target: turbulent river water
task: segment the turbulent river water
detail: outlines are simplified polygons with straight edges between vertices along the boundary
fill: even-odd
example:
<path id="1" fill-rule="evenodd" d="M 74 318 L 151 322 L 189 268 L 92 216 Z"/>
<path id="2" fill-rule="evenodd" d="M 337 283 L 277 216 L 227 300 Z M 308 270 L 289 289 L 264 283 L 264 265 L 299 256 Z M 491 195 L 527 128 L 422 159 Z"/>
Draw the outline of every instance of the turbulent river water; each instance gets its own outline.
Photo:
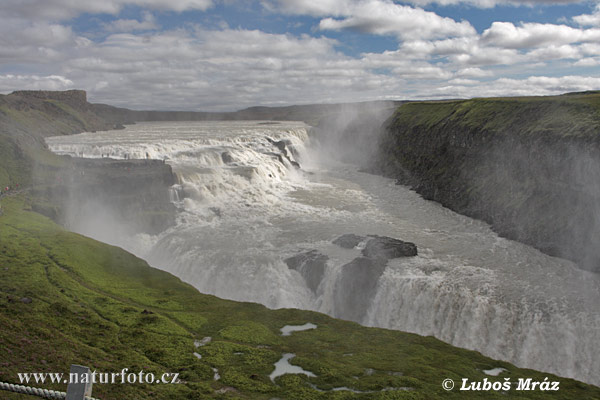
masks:
<path id="1" fill-rule="evenodd" d="M 172 199 L 178 208 L 177 225 L 156 236 L 140 235 L 133 238 L 114 235 L 110 240 L 147 260 L 152 265 L 170 272 L 204 292 L 231 299 L 258 302 L 272 308 L 289 307 L 315 310 L 335 316 L 341 314 L 334 297 L 342 266 L 360 254 L 359 249 L 342 249 L 331 242 L 344 233 L 384 235 L 416 243 L 419 253 L 418 257 L 391 259 L 379 281 L 360 323 L 434 336 L 457 346 L 473 349 L 498 359 L 600 385 L 600 277 L 580 269 L 568 261 L 548 256 L 528 246 L 498 237 L 486 224 L 454 213 L 385 178 L 358 172 L 358 167 L 333 160 L 342 147 L 323 149 L 309 135 L 307 126 L 299 122 L 199 122 L 141 123 L 122 130 L 50 138 L 46 141 L 54 152 L 82 157 L 143 158 L 166 159 L 179 179 L 172 189 Z M 297 271 L 289 269 L 283 259 L 314 248 L 329 257 L 323 280 L 314 292 Z M 80 233 L 97 237 L 90 229 Z"/>

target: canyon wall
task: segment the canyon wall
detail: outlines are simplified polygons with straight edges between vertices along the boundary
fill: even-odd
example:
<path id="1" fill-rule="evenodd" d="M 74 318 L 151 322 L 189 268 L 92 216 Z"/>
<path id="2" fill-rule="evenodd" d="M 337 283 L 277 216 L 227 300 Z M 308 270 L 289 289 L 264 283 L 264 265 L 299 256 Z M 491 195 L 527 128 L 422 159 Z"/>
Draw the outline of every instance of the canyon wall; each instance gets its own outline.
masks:
<path id="1" fill-rule="evenodd" d="M 371 171 L 397 179 L 397 183 L 409 185 L 426 199 L 434 200 L 457 212 L 486 221 L 501 235 L 533 246 L 549 254 L 569 259 L 586 269 L 600 272 L 600 191 L 600 91 L 548 97 L 480 99 L 453 101 L 409 103 L 401 106 L 385 123 L 385 130 L 379 139 L 377 156 L 372 160 Z"/>

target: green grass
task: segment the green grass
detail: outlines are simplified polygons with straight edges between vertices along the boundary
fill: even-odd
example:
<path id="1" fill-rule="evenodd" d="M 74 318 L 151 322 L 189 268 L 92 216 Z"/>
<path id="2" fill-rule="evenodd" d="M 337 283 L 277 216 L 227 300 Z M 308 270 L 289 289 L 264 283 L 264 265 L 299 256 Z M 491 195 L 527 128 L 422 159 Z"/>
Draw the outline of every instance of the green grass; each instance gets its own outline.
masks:
<path id="1" fill-rule="evenodd" d="M 17 382 L 17 372 L 67 371 L 71 363 L 86 365 L 98 371 L 117 372 L 124 368 L 155 373 L 178 372 L 185 383 L 177 385 L 95 385 L 93 394 L 102 399 L 200 399 L 204 398 L 299 399 L 428 399 L 465 398 L 498 399 L 511 398 L 600 399 L 600 389 L 571 380 L 529 370 L 519 369 L 506 362 L 494 361 L 475 352 L 453 347 L 433 338 L 382 329 L 361 327 L 357 324 L 333 319 L 318 313 L 290 309 L 270 310 L 257 304 L 233 302 L 202 294 L 168 273 L 149 267 L 145 262 L 122 250 L 67 231 L 46 218 L 30 210 L 26 198 L 2 199 L 4 213 L 0 219 L 0 346 L 3 350 L 0 366 L 0 381 Z M 457 391 L 447 392 L 440 387 L 444 378 L 483 380 L 482 369 L 505 367 L 507 374 L 490 380 L 526 378 L 560 380 L 561 390 L 557 393 L 511 391 L 508 395 L 489 393 L 463 395 Z M 297 355 L 291 362 L 317 374 L 316 379 L 300 375 L 286 375 L 271 382 L 269 375 L 274 369 L 273 364 L 287 351 Z M 314 322 L 319 328 L 282 337 L 278 329 L 288 324 L 301 324 Z M 214 339 L 208 344 L 196 349 L 193 341 L 208 336 Z M 329 390 L 342 386 L 371 393 L 334 392 Z M 408 391 L 381 391 L 390 387 L 412 389 Z M 218 369 L 221 379 L 213 381 L 213 367 Z M 65 386 L 43 385 L 65 391 Z M 33 300 L 28 304 L 19 301 L 26 297 Z M 194 350 L 202 355 L 202 360 L 193 355 Z M 218 392 L 229 387 L 226 394 Z"/>
<path id="2" fill-rule="evenodd" d="M 560 137 L 571 136 L 592 137 L 596 136 L 600 122 L 600 93 L 544 97 L 487 98 L 452 101 L 438 101 L 409 103 L 398 108 L 392 119 L 394 126 L 402 126 L 421 127 L 425 129 L 434 129 L 448 125 L 466 130 L 474 129 L 490 133 L 504 133 L 521 136 L 552 135 Z"/>

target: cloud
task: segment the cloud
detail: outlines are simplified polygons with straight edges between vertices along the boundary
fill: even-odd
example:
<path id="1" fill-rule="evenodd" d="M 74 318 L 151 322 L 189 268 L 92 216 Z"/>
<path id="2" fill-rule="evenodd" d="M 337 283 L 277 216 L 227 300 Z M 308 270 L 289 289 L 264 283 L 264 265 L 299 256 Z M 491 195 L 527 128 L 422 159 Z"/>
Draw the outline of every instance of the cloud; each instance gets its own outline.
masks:
<path id="1" fill-rule="evenodd" d="M 565 67 L 578 72 L 596 66 L 600 57 L 599 29 L 585 29 L 567 25 L 494 23 L 480 35 L 469 23 L 442 17 L 419 8 L 397 4 L 389 0 L 264 0 L 263 4 L 273 12 L 312 16 L 318 18 L 312 34 L 269 33 L 254 29 L 232 29 L 226 24 L 193 25 L 189 23 L 167 30 L 160 28 L 161 10 L 205 9 L 214 2 L 183 0 L 109 0 L 102 2 L 84 2 L 72 0 L 23 1 L 18 3 L 38 6 L 40 10 L 28 10 L 13 0 L 7 0 L 9 11 L 0 15 L 0 90 L 86 88 L 92 101 L 140 109 L 230 110 L 259 104 L 273 105 L 430 97 L 438 98 L 526 94 L 555 94 L 564 91 L 598 88 L 597 79 L 572 72 L 565 79 L 551 80 L 553 75 L 564 74 Z M 396 37 L 399 45 L 395 49 L 379 52 L 364 51 L 358 56 L 345 54 L 340 49 L 347 48 L 346 35 L 336 35 L 339 39 L 328 38 L 331 32 L 344 30 Z M 113 14 L 112 21 L 104 24 L 104 35 L 92 35 L 70 27 L 66 19 L 83 12 Z M 144 4 L 146 8 L 137 19 L 122 19 L 119 11 L 126 5 Z M 547 77 L 527 76 L 539 74 L 541 62 Z M 293 21 L 278 15 L 283 27 Z M 312 19 L 301 19 L 306 25 Z"/>
<path id="2" fill-rule="evenodd" d="M 467 98 L 478 97 L 528 96 L 535 95 L 556 95 L 569 92 L 583 91 L 600 87 L 600 78 L 591 76 L 580 76 L 570 75 L 561 77 L 536 76 L 532 76 L 522 79 L 500 78 L 494 81 L 486 82 L 482 85 L 467 85 L 461 84 L 453 85 L 449 85 L 436 89 L 438 98 L 457 97 Z"/>
<path id="3" fill-rule="evenodd" d="M 584 14 L 573 17 L 573 21 L 582 26 L 587 26 L 600 27 L 600 4 L 598 4 L 595 9 L 593 14 Z"/>
<path id="4" fill-rule="evenodd" d="M 74 88 L 74 83 L 70 80 L 62 76 L 51 75 L 49 76 L 27 75 L 14 75 L 8 74 L 6 75 L 0 75 L 0 92 L 10 92 L 26 88 L 32 90 L 65 90 Z"/>
<path id="5" fill-rule="evenodd" d="M 331 0 L 279 0 L 279 1 L 262 2 L 269 10 L 298 15 L 311 15 L 317 17 L 326 17 L 321 20 L 318 26 L 320 30 L 327 31 L 352 30 L 364 33 L 379 35 L 392 35 L 402 39 L 425 39 L 446 37 L 474 35 L 476 32 L 469 22 L 465 21 L 458 22 L 450 18 L 442 17 L 432 12 L 426 11 L 420 8 L 397 4 L 390 0 L 353 0 L 349 1 Z"/>
<path id="6" fill-rule="evenodd" d="M 42 22 L 30 22 L 19 19 L 0 19 L 0 64 L 12 64 L 26 62 L 38 64 L 58 62 L 71 50 L 85 44 L 84 39 L 78 41 L 76 36 L 72 31 L 70 27 L 58 24 Z"/>
<path id="7" fill-rule="evenodd" d="M 594 58 L 582 58 L 573 64 L 574 66 L 579 67 L 592 67 L 600 65 L 600 59 Z"/>
<path id="8" fill-rule="evenodd" d="M 154 16 L 149 12 L 145 11 L 147 12 L 143 12 L 143 17 L 142 21 L 135 20 L 131 19 L 119 19 L 103 25 L 105 30 L 109 32 L 125 32 L 144 31 L 158 29 L 159 27 Z"/>
<path id="9" fill-rule="evenodd" d="M 475 35 L 475 29 L 467 21 L 457 22 L 449 18 L 441 17 L 434 13 L 425 11 L 421 9 L 398 5 L 386 2 L 374 1 L 360 7 L 350 16 L 342 19 L 326 18 L 320 21 L 319 30 L 342 30 L 347 29 L 377 35 L 394 35 L 403 40 L 408 39 L 425 39 L 458 36 Z"/>
<path id="10" fill-rule="evenodd" d="M 310 15 L 315 17 L 319 17 L 328 15 L 341 16 L 346 16 L 351 15 L 351 10 L 362 3 L 368 3 L 370 0 L 262 0 L 261 2 L 266 9 L 273 12 L 281 12 L 294 15 Z M 451 5 L 459 5 L 463 4 L 480 8 L 491 8 L 498 5 L 521 6 L 550 5 L 563 4 L 582 3 L 582 0 L 408 0 L 403 2 L 422 7 L 434 4 L 446 6 Z"/>
<path id="11" fill-rule="evenodd" d="M 549 60 L 572 59 L 579 59 L 582 55 L 581 50 L 577 46 L 567 45 L 562 45 L 558 46 L 554 45 L 550 45 L 550 46 L 539 48 L 527 53 L 526 56 L 532 59 L 537 60 Z"/>
<path id="12" fill-rule="evenodd" d="M 489 45 L 493 45 L 505 48 L 520 49 L 530 48 L 551 45 L 559 45 L 580 42 L 595 42 L 600 41 L 600 29 L 578 29 L 563 25 L 532 23 L 524 23 L 518 27 L 509 22 L 493 22 L 490 28 L 486 29 L 483 33 L 481 37 L 482 42 Z"/>
<path id="13" fill-rule="evenodd" d="M 468 67 L 459 70 L 456 72 L 456 76 L 466 78 L 480 78 L 493 76 L 493 73 L 490 71 L 483 70 L 479 68 L 475 67 Z"/>
<path id="14" fill-rule="evenodd" d="M 522 6 L 532 7 L 538 5 L 560 5 L 577 3 L 581 3 L 581 0 L 410 0 L 409 2 L 416 5 L 423 6 L 433 4 L 437 4 L 446 6 L 451 5 L 459 5 L 463 4 L 481 8 L 492 8 L 499 5 L 513 6 L 517 7 Z"/>
<path id="15" fill-rule="evenodd" d="M 149 9 L 164 10 L 180 12 L 191 10 L 200 10 L 204 11 L 213 6 L 212 0 L 84 0 L 2 0 L 2 11 L 5 16 L 9 16 L 23 18 L 31 20 L 41 20 L 62 21 L 70 19 L 84 13 L 95 14 L 107 14 L 116 15 L 126 6 L 132 5 L 144 7 Z"/>
<path id="16" fill-rule="evenodd" d="M 264 103 L 269 100 L 280 103 L 350 99 L 350 92 L 355 95 L 375 93 L 383 86 L 395 85 L 393 78 L 368 72 L 359 61 L 335 52 L 336 41 L 330 39 L 267 33 L 255 30 L 211 30 L 196 29 L 161 32 L 139 36 L 128 32 L 111 35 L 101 42 L 81 51 L 78 55 L 63 64 L 61 71 L 80 85 L 90 90 L 90 98 L 113 104 L 131 106 L 138 108 L 153 108 L 160 103 L 164 108 L 181 109 L 230 109 Z M 96 82 L 104 82 L 100 87 Z"/>
<path id="17" fill-rule="evenodd" d="M 310 15 L 315 17 L 319 17 L 329 15 L 339 16 L 344 15 L 349 15 L 352 9 L 358 1 L 354 0 L 347 1 L 341 0 L 264 0 L 260 2 L 266 9 L 272 12 L 280 12 L 293 15 Z"/>

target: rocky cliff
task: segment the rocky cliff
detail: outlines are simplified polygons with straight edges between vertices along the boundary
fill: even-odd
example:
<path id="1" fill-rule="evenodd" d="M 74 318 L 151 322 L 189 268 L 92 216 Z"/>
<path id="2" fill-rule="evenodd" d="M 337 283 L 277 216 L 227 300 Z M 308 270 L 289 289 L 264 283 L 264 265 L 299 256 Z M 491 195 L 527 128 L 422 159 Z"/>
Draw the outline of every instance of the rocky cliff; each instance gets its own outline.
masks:
<path id="1" fill-rule="evenodd" d="M 174 180 L 171 168 L 161 161 L 143 160 L 80 160 L 57 156 L 47 150 L 44 137 L 79 133 L 85 131 L 107 130 L 117 128 L 127 113 L 119 114 L 115 111 L 111 119 L 96 112 L 96 106 L 87 102 L 86 92 L 78 90 L 61 92 L 41 91 L 20 91 L 0 97 L 0 186 L 29 188 L 36 194 L 35 209 L 62 223 L 73 225 L 76 219 L 85 214 L 98 216 L 101 209 L 131 229 L 131 233 L 140 232 L 156 233 L 173 224 L 176 210 L 169 200 L 168 191 Z"/>
<path id="2" fill-rule="evenodd" d="M 386 130 L 380 140 L 378 154 L 371 169 L 411 186 L 422 195 L 460 213 L 484 220 L 503 236 L 529 244 L 549 254 L 573 260 L 583 268 L 600 272 L 600 248 L 596 245 L 600 239 L 600 108 L 600 91 L 551 97 L 480 99 L 459 101 L 409 103 L 401 106 L 386 123 Z"/>

